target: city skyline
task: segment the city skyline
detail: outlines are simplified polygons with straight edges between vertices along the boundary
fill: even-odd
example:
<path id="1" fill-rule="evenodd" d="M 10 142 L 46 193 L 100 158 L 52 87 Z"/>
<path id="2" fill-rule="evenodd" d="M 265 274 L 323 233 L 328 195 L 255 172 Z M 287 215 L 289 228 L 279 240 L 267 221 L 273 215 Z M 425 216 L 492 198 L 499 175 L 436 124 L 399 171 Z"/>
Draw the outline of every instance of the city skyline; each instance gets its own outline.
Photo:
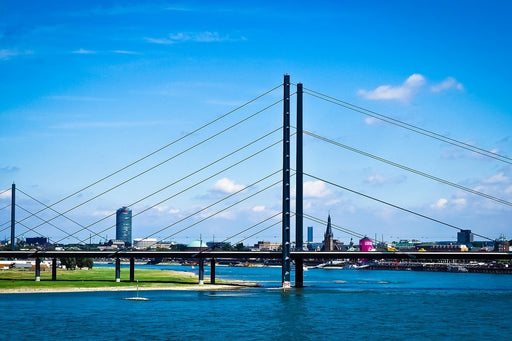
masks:
<path id="1" fill-rule="evenodd" d="M 18 204 L 31 213 L 43 207 L 23 193 L 49 205 L 160 148 L 281 84 L 283 74 L 289 74 L 293 83 L 303 82 L 304 87 L 501 155 L 512 155 L 512 106 L 508 100 L 509 67 L 512 25 L 507 17 L 512 5 L 504 1 L 487 4 L 468 0 L 462 9 L 458 3 L 438 1 L 413 3 L 395 0 L 392 6 L 375 1 L 363 4 L 319 2 L 239 4 L 227 1 L 214 4 L 139 1 L 35 4 L 27 6 L 0 0 L 0 92 L 0 192 L 8 190 L 13 182 L 24 192 L 16 195 Z M 280 103 L 200 149 L 186 154 L 66 214 L 85 226 L 103 220 L 90 228 L 100 235 L 115 236 L 115 210 L 128 205 L 133 211 L 133 238 L 171 238 L 187 240 L 216 238 L 220 241 L 280 211 L 280 186 L 273 187 L 253 199 L 200 223 L 202 219 L 215 212 L 214 208 L 199 213 L 180 224 L 172 225 L 226 195 L 232 194 L 282 167 L 278 145 L 237 169 L 230 170 L 173 199 L 163 200 L 214 172 L 205 173 L 145 201 L 132 203 L 280 126 L 282 107 Z M 509 163 L 487 158 L 326 102 L 310 94 L 304 96 L 304 129 L 323 137 L 512 203 L 512 169 Z M 490 238 L 511 237 L 510 207 L 412 174 L 305 136 L 305 172 Z M 333 223 L 378 239 L 456 240 L 457 230 L 420 219 L 306 176 L 304 185 L 306 213 L 325 220 L 330 212 Z M 95 186 L 52 207 L 59 212 L 66 211 L 187 148 L 227 126 L 281 99 L 283 89 L 279 88 L 228 118 L 225 126 L 216 125 Z M 280 224 L 251 237 L 261 226 L 229 241 L 235 242 L 248 236 L 249 245 L 258 240 L 280 241 Z M 47 224 L 36 230 L 57 240 L 67 236 Z M 324 225 L 304 219 L 304 226 L 314 226 L 315 240 L 321 240 Z M 73 232 L 81 228 L 59 217 L 53 223 Z M 278 174 L 248 190 L 251 195 L 280 178 Z M 278 131 L 253 148 L 253 152 L 280 138 Z M 83 231 L 65 241 L 89 240 L 90 231 Z M 0 193 L 0 208 L 10 204 L 10 191 Z M 0 210 L 0 224 L 9 221 L 9 209 Z M 348 242 L 351 236 L 335 230 L 335 238 Z M 197 222 L 197 226 L 174 236 L 183 226 Z M 29 227 L 41 224 L 35 217 L 25 222 Z M 49 219 L 57 213 L 45 211 L 40 218 Z M 29 214 L 19 208 L 19 220 Z M 216 171 L 228 166 L 228 162 L 219 164 Z"/>

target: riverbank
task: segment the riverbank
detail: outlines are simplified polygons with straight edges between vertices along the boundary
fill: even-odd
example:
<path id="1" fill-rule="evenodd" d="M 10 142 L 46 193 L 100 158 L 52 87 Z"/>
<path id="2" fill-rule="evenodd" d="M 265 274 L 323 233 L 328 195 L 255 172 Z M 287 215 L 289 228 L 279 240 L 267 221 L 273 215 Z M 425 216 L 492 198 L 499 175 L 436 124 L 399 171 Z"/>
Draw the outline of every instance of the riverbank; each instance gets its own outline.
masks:
<path id="1" fill-rule="evenodd" d="M 237 284 L 231 283 L 225 283 L 221 284 L 205 284 L 201 285 L 197 284 L 177 285 L 167 285 L 155 287 L 143 287 L 139 286 L 138 290 L 139 292 L 148 291 L 224 291 L 237 290 L 250 287 L 258 287 L 257 283 L 241 283 Z M 137 285 L 132 286 L 114 287 L 93 287 L 55 288 L 24 288 L 0 289 L 0 294 L 13 294 L 36 293 L 49 293 L 82 292 L 116 292 L 120 291 L 133 292 L 137 291 Z"/>
<path id="2" fill-rule="evenodd" d="M 139 291 L 152 290 L 181 290 L 185 291 L 196 290 L 234 290 L 249 287 L 257 287 L 258 283 L 233 280 L 228 280 L 217 279 L 217 284 L 212 284 L 207 281 L 200 286 L 197 275 L 187 272 L 168 270 L 155 270 L 141 269 L 136 272 L 136 282 L 130 282 L 127 276 L 122 274 L 120 282 L 114 281 L 113 270 L 109 268 L 95 268 L 88 270 L 63 270 L 59 269 L 56 281 L 51 281 L 51 271 L 41 272 L 41 281 L 35 281 L 34 272 L 29 270 L 10 269 L 0 271 L 0 294 L 17 293 L 36 293 L 69 292 L 112 291 L 136 291 L 138 286 Z"/>

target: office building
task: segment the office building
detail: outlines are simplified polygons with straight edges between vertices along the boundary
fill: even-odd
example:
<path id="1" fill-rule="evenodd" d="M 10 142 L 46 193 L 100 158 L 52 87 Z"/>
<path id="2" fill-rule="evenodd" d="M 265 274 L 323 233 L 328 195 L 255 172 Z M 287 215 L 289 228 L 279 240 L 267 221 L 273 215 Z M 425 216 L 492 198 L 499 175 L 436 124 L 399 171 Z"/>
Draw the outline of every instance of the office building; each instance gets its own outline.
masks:
<path id="1" fill-rule="evenodd" d="M 308 226 L 307 229 L 307 241 L 308 243 L 312 243 L 313 241 L 313 226 Z"/>
<path id="2" fill-rule="evenodd" d="M 461 230 L 461 231 L 457 233 L 457 242 L 458 244 L 467 245 L 473 243 L 473 235 L 471 231 L 472 230 Z"/>
<path id="3" fill-rule="evenodd" d="M 116 211 L 116 240 L 125 242 L 125 246 L 132 246 L 132 211 L 126 207 L 122 207 Z"/>

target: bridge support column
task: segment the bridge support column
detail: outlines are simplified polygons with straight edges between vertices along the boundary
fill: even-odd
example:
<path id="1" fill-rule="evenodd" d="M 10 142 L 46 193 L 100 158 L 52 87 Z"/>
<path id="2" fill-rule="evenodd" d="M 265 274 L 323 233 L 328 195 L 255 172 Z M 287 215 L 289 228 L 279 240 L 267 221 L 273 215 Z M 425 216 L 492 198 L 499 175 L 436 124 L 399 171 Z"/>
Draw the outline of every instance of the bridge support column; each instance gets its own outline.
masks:
<path id="1" fill-rule="evenodd" d="M 283 100 L 283 176 L 282 213 L 282 288 L 291 288 L 290 277 L 291 268 L 290 247 L 290 172 L 291 174 L 290 165 L 290 76 L 285 74 L 283 85 L 284 89 Z"/>
<path id="2" fill-rule="evenodd" d="M 210 274 L 210 282 L 211 284 L 215 284 L 215 260 L 216 259 L 212 258 L 210 264 L 210 269 L 211 267 Z"/>
<path id="3" fill-rule="evenodd" d="M 56 281 L 57 279 L 57 260 L 58 259 L 54 258 L 52 260 L 52 281 Z"/>
<path id="4" fill-rule="evenodd" d="M 134 268 L 135 262 L 134 258 L 130 258 L 130 282 L 134 282 Z"/>
<path id="5" fill-rule="evenodd" d="M 295 261 L 295 287 L 298 288 L 303 288 L 304 284 L 303 279 L 303 275 L 304 267 L 303 258 L 296 258 Z"/>
<path id="6" fill-rule="evenodd" d="M 296 141 L 296 215 L 296 234 L 295 238 L 296 244 L 296 251 L 301 252 L 303 251 L 303 87 L 302 83 L 297 83 L 297 105 L 296 112 L 297 116 Z M 303 288 L 303 257 L 295 258 L 295 288 Z"/>
<path id="7" fill-rule="evenodd" d="M 41 260 L 40 258 L 36 258 L 35 269 L 35 281 L 40 281 L 40 266 Z"/>
<path id="8" fill-rule="evenodd" d="M 199 285 L 203 285 L 204 283 L 204 258 L 200 258 L 199 261 L 199 274 L 198 272 L 199 280 Z"/>
<path id="9" fill-rule="evenodd" d="M 15 239 L 15 225 L 16 227 L 15 219 L 15 215 L 16 209 L 15 211 L 16 204 L 15 197 L 16 191 L 16 187 L 14 183 L 12 184 L 11 193 L 11 243 L 11 250 L 14 251 L 16 247 Z"/>
<path id="10" fill-rule="evenodd" d="M 115 280 L 116 282 L 120 282 L 120 259 L 118 258 L 116 258 L 115 265 Z"/>

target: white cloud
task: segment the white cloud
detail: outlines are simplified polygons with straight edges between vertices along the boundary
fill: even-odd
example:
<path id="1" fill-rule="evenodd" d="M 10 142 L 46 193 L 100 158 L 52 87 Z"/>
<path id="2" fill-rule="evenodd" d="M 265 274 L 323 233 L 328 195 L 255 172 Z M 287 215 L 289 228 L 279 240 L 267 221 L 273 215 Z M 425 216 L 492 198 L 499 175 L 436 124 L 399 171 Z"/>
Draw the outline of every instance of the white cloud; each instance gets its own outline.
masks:
<path id="1" fill-rule="evenodd" d="M 73 54 L 94 54 L 97 52 L 90 50 L 86 50 L 82 48 L 81 48 L 78 50 L 72 51 Z"/>
<path id="2" fill-rule="evenodd" d="M 233 38 L 228 35 L 222 36 L 217 32 L 204 31 L 206 32 L 182 32 L 173 34 L 169 34 L 168 37 L 162 38 L 146 38 L 146 41 L 157 44 L 167 45 L 184 42 L 194 42 L 205 43 L 214 42 L 235 41 L 246 40 L 246 37 Z"/>
<path id="3" fill-rule="evenodd" d="M 0 60 L 8 60 L 14 57 L 32 54 L 34 52 L 30 51 L 25 51 L 21 52 L 17 50 L 9 49 L 0 49 Z"/>
<path id="4" fill-rule="evenodd" d="M 431 91 L 434 92 L 440 92 L 445 91 L 451 89 L 455 89 L 460 91 L 464 91 L 464 86 L 454 78 L 452 77 L 448 77 L 442 82 L 438 84 L 431 87 Z"/>
<path id="5" fill-rule="evenodd" d="M 245 188 L 245 186 L 244 185 L 236 184 L 234 181 L 227 178 L 223 178 L 219 180 L 214 184 L 214 189 L 218 191 L 230 194 L 230 193 L 234 193 L 241 190 Z"/>
<path id="6" fill-rule="evenodd" d="M 137 55 L 141 54 L 140 53 L 132 51 L 122 50 L 115 50 L 111 52 L 114 52 L 112 53 L 120 54 Z"/>
<path id="7" fill-rule="evenodd" d="M 376 125 L 382 123 L 383 121 L 378 119 L 374 117 L 368 117 L 366 118 L 365 119 L 365 123 L 368 125 Z"/>
<path id="8" fill-rule="evenodd" d="M 164 205 L 158 205 L 153 208 L 159 213 L 179 214 L 180 210 L 176 208 L 171 208 L 167 205 L 163 204 Z"/>
<path id="9" fill-rule="evenodd" d="M 385 184 L 396 183 L 400 183 L 404 181 L 405 180 L 405 176 L 388 176 L 380 174 L 375 174 L 368 176 L 365 180 L 366 183 L 372 185 L 376 185 L 376 186 Z"/>
<path id="10" fill-rule="evenodd" d="M 331 192 L 326 188 L 326 186 L 325 182 L 318 180 L 314 181 L 308 181 L 304 182 L 303 187 L 303 193 L 304 197 L 308 197 L 321 198 L 328 196 Z"/>
<path id="11" fill-rule="evenodd" d="M 11 197 L 11 190 L 8 190 L 2 193 L 0 193 L 0 199 L 10 199 Z"/>
<path id="12" fill-rule="evenodd" d="M 425 77 L 420 74 L 413 74 L 405 81 L 404 86 L 408 88 L 412 88 L 422 86 L 425 82 Z"/>
<path id="13" fill-rule="evenodd" d="M 444 198 L 441 198 L 435 203 L 431 205 L 432 208 L 439 209 L 443 209 L 447 206 L 448 202 L 448 200 Z"/>
<path id="14" fill-rule="evenodd" d="M 453 208 L 460 209 L 466 206 L 468 201 L 464 198 L 457 198 L 449 200 L 444 198 L 441 198 L 435 203 L 431 205 L 431 208 L 438 209 L 446 209 L 450 207 Z"/>
<path id="15" fill-rule="evenodd" d="M 467 204 L 467 200 L 464 198 L 457 198 L 459 199 L 455 199 L 452 201 L 454 205 L 461 207 L 466 205 Z"/>
<path id="16" fill-rule="evenodd" d="M 401 101 L 406 102 L 410 100 L 414 94 L 416 90 L 425 84 L 425 78 L 420 74 L 411 74 L 403 84 L 398 86 L 386 85 L 382 85 L 373 90 L 364 90 L 362 89 L 358 91 L 358 95 L 371 100 L 397 100 Z"/>
<path id="17" fill-rule="evenodd" d="M 252 208 L 252 211 L 257 212 L 263 212 L 265 210 L 265 206 L 261 205 L 260 206 L 256 206 Z"/>
<path id="18" fill-rule="evenodd" d="M 17 51 L 5 49 L 1 49 L 3 50 L 0 50 L 0 60 L 7 60 L 14 56 L 17 56 L 19 53 Z"/>
<path id="19" fill-rule="evenodd" d="M 507 183 L 509 182 L 509 178 L 502 172 L 484 180 L 485 183 L 490 184 Z"/>

